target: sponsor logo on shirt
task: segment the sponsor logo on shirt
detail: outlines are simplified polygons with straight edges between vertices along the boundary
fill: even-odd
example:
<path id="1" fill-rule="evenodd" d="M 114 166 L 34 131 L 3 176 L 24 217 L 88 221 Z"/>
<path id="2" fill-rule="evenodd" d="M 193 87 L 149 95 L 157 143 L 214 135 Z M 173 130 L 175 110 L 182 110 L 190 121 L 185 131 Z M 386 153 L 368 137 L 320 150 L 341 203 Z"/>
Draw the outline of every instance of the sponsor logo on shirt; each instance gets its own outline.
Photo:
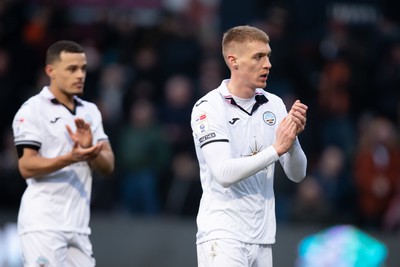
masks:
<path id="1" fill-rule="evenodd" d="M 50 120 L 50 123 L 54 124 L 55 123 L 62 117 L 57 117 L 55 118 L 53 119 L 55 120 Z"/>
<path id="2" fill-rule="evenodd" d="M 205 102 L 209 102 L 206 100 L 202 100 L 196 104 L 194 105 L 197 107 L 201 104 Z"/>
<path id="3" fill-rule="evenodd" d="M 24 123 L 25 119 L 21 117 L 17 118 L 15 120 L 15 135 L 19 135 L 20 133 L 20 128 L 23 123 Z"/>
<path id="4" fill-rule="evenodd" d="M 213 133 L 210 133 L 200 138 L 199 141 L 201 143 L 217 136 L 216 135 L 213 131 Z"/>
<path id="5" fill-rule="evenodd" d="M 232 120 L 230 121 L 228 121 L 231 125 L 236 124 L 234 123 L 240 119 L 241 118 L 232 118 Z"/>
<path id="6" fill-rule="evenodd" d="M 197 134 L 202 135 L 208 131 L 209 126 L 208 125 L 207 116 L 206 114 L 202 114 L 196 118 L 195 123 L 195 127 Z"/>
<path id="7" fill-rule="evenodd" d="M 276 118 L 274 114 L 270 111 L 266 111 L 263 115 L 263 120 L 267 125 L 271 126 L 275 124 L 276 122 Z"/>

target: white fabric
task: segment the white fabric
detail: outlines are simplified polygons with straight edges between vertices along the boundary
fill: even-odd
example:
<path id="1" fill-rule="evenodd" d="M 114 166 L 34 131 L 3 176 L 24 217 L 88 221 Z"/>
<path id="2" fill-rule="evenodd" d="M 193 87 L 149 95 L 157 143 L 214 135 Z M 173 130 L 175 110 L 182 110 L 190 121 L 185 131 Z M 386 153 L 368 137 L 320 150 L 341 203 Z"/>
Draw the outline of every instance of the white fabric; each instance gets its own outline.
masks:
<path id="1" fill-rule="evenodd" d="M 23 195 L 20 206 L 18 218 L 18 234 L 23 234 L 27 232 L 44 230 L 67 231 L 90 234 L 89 222 L 90 214 L 90 203 L 92 180 L 92 172 L 87 162 L 78 162 L 38 179 L 34 177 L 27 179 L 27 187 Z M 65 125 L 69 125 L 74 132 L 76 128 L 73 120 L 79 117 L 90 123 L 95 142 L 108 139 L 103 129 L 101 114 L 97 107 L 92 103 L 76 98 L 77 102 L 82 104 L 76 106 L 76 115 L 72 114 L 67 108 L 60 104 L 55 104 L 50 100 L 55 98 L 46 86 L 40 93 L 32 97 L 23 104 L 15 116 L 13 123 L 14 141 L 16 145 L 34 145 L 40 148 L 38 152 L 41 157 L 52 158 L 69 152 L 72 148 L 73 143 L 68 134 Z"/>
<path id="2" fill-rule="evenodd" d="M 245 110 L 248 112 L 250 112 L 252 108 L 256 101 L 255 101 L 254 97 L 249 99 L 240 98 L 238 97 L 232 96 L 236 103 L 240 106 Z"/>
<path id="3" fill-rule="evenodd" d="M 48 231 L 44 232 L 40 231 L 26 233 L 20 236 L 24 267 L 35 267 L 39 266 L 54 267 L 80 267 L 84 266 L 87 267 L 95 266 L 95 260 L 92 256 L 93 252 L 91 243 L 89 239 L 88 235 L 69 232 L 58 232 Z"/>
<path id="4" fill-rule="evenodd" d="M 246 243 L 271 244 L 275 242 L 276 227 L 274 194 L 273 190 L 274 162 L 279 159 L 288 177 L 297 182 L 304 178 L 307 160 L 297 140 L 295 144 L 290 151 L 279 158 L 272 145 L 275 140 L 275 132 L 280 122 L 287 114 L 286 108 L 282 100 L 277 96 L 260 89 L 256 89 L 256 95 L 264 95 L 269 101 L 260 105 L 256 112 L 250 115 L 231 103 L 229 99 L 232 98 L 226 85 L 229 80 L 224 80 L 219 88 L 212 91 L 198 101 L 193 108 L 191 122 L 196 152 L 200 167 L 200 175 L 203 192 L 197 218 L 197 244 L 214 239 L 225 238 L 235 239 Z"/>
<path id="5" fill-rule="evenodd" d="M 198 267 L 273 267 L 272 250 L 271 245 L 264 245 L 244 243 L 233 239 L 219 239 L 215 240 L 210 240 L 197 245 L 197 251 Z"/>

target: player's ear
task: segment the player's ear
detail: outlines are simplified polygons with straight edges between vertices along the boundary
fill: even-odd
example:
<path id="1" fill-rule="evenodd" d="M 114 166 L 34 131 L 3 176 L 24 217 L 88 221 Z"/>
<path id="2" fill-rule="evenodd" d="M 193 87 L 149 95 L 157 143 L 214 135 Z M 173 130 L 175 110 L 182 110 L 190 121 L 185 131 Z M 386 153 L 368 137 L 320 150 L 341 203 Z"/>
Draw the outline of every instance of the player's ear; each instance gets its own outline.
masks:
<path id="1" fill-rule="evenodd" d="M 228 55 L 227 58 L 228 63 L 231 68 L 238 69 L 238 65 L 236 56 L 234 55 Z"/>
<path id="2" fill-rule="evenodd" d="M 46 64 L 45 69 L 46 74 L 47 74 L 50 79 L 54 79 L 55 77 L 55 75 L 54 66 L 50 64 Z"/>

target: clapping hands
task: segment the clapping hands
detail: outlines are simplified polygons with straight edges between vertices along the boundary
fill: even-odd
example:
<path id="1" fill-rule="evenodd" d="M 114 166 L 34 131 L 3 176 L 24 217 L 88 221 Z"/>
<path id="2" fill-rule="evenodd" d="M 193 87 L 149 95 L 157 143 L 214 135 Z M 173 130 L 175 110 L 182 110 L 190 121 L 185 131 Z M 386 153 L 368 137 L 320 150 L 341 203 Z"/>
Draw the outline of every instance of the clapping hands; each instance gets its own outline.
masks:
<path id="1" fill-rule="evenodd" d="M 285 118 L 283 119 L 278 127 L 276 134 L 276 140 L 273 146 L 277 152 L 279 156 L 287 152 L 291 147 L 297 135 L 304 131 L 306 124 L 306 114 L 308 107 L 300 102 L 299 100 L 296 100 L 291 109 Z"/>
<path id="2" fill-rule="evenodd" d="M 308 107 L 304 104 L 299 101 L 301 100 L 296 100 L 288 114 L 295 123 L 297 128 L 296 135 L 298 135 L 302 132 L 304 131 L 306 125 L 307 117 L 306 119 L 306 114 Z"/>
<path id="3" fill-rule="evenodd" d="M 102 143 L 97 144 L 92 146 L 93 138 L 92 133 L 90 125 L 80 118 L 75 119 L 76 130 L 74 133 L 71 128 L 67 124 L 66 127 L 67 131 L 71 139 L 73 140 L 74 144 L 72 151 L 71 150 L 74 161 L 89 161 L 97 157 L 100 152 L 102 148 Z"/>

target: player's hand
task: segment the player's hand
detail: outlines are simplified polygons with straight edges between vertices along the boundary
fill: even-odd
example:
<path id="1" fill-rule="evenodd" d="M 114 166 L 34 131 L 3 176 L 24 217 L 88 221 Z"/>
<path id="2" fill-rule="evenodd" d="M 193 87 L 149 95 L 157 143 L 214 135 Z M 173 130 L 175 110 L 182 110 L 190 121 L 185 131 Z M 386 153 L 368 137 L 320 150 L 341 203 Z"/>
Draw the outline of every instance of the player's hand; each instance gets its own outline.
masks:
<path id="1" fill-rule="evenodd" d="M 76 141 L 71 152 L 72 161 L 74 162 L 85 161 L 90 161 L 96 158 L 102 149 L 103 143 L 99 143 L 88 148 L 84 148 L 78 144 Z"/>
<path id="2" fill-rule="evenodd" d="M 298 135 L 302 132 L 303 132 L 306 126 L 307 117 L 306 116 L 308 107 L 304 104 L 299 101 L 301 100 L 296 100 L 291 109 L 289 112 L 289 116 L 290 114 L 292 119 L 296 124 L 297 129 L 296 134 L 297 135 Z"/>
<path id="3" fill-rule="evenodd" d="M 279 156 L 280 156 L 288 151 L 291 147 L 296 137 L 297 131 L 297 126 L 293 119 L 291 114 L 288 114 L 281 122 L 277 129 L 276 134 L 276 139 L 274 144 L 273 145 Z"/>
<path id="4" fill-rule="evenodd" d="M 66 128 L 72 140 L 77 143 L 83 148 L 88 148 L 92 146 L 93 139 L 90 124 L 86 123 L 83 119 L 79 118 L 76 118 L 75 121 L 76 128 L 76 132 L 74 133 L 68 125 L 66 125 Z"/>

